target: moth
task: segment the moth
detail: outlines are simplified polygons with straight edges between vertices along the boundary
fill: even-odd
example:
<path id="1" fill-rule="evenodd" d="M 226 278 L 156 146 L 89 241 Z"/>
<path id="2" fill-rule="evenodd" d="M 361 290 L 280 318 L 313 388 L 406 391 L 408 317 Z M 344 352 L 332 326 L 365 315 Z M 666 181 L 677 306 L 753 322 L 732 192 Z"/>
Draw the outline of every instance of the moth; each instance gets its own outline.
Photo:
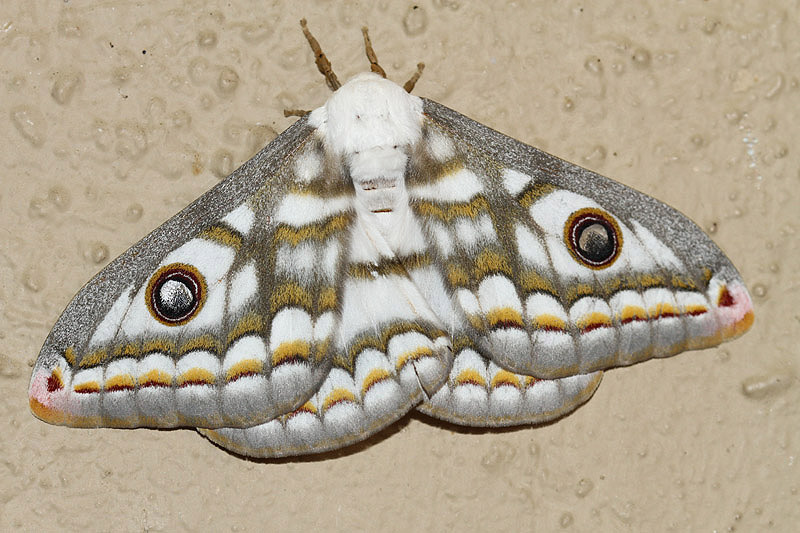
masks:
<path id="1" fill-rule="evenodd" d="M 563 416 L 591 398 L 606 369 L 716 345 L 744 333 L 754 320 L 751 299 L 739 273 L 719 248 L 691 220 L 655 199 L 506 136 L 386 79 L 364 30 L 370 69 L 341 85 L 303 20 L 301 24 L 333 93 L 324 105 L 305 115 L 239 169 L 113 261 L 80 290 L 53 327 L 34 366 L 28 395 L 32 413 L 48 423 L 80 427 L 192 427 L 221 447 L 245 456 L 274 457 L 321 452 L 357 443 L 413 410 L 467 427 L 536 424 Z"/>

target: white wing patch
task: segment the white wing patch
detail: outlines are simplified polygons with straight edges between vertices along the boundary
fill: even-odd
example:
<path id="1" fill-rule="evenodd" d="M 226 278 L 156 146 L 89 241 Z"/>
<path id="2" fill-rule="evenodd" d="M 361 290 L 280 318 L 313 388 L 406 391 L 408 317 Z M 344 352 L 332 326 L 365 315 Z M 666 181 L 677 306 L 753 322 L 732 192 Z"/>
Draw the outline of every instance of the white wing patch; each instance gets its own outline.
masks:
<path id="1" fill-rule="evenodd" d="M 352 201 L 350 197 L 345 196 L 326 198 L 308 194 L 297 194 L 289 193 L 282 201 L 275 216 L 275 221 L 299 228 L 323 221 L 335 215 L 343 213 L 352 207 Z"/>
<path id="2" fill-rule="evenodd" d="M 521 193 L 532 181 L 531 177 L 527 175 L 511 169 L 503 169 L 502 176 L 503 184 L 506 190 L 510 195 L 515 197 Z"/>
<path id="3" fill-rule="evenodd" d="M 298 157 L 294 166 L 295 175 L 298 181 L 304 184 L 310 183 L 321 175 L 323 168 L 323 161 L 321 153 L 312 145 L 304 150 Z"/>
<path id="4" fill-rule="evenodd" d="M 255 262 L 252 259 L 232 275 L 229 289 L 228 310 L 228 315 L 236 315 L 240 314 L 247 304 L 253 301 L 258 296 L 258 279 Z"/>
<path id="5" fill-rule="evenodd" d="M 654 235 L 638 222 L 634 220 L 632 223 L 637 236 L 643 244 L 645 248 L 658 263 L 665 268 L 677 271 L 684 271 L 685 267 L 682 263 L 667 246 L 657 239 Z M 637 255 L 637 259 L 643 259 Z"/>
<path id="6" fill-rule="evenodd" d="M 431 183 L 411 189 L 410 194 L 413 198 L 425 200 L 440 201 L 445 200 L 451 202 L 467 202 L 473 199 L 477 195 L 484 191 L 483 185 L 477 176 L 468 169 L 462 168 L 443 178 Z"/>
<path id="7" fill-rule="evenodd" d="M 275 267 L 278 272 L 285 277 L 303 280 L 310 283 L 316 270 L 317 263 L 320 259 L 318 246 L 312 243 L 304 243 L 297 246 L 292 246 L 287 244 L 281 245 L 277 257 Z"/>
<path id="8" fill-rule="evenodd" d="M 242 205 L 237 208 L 220 220 L 227 224 L 243 235 L 247 235 L 253 226 L 255 219 L 255 213 L 246 205 Z"/>
<path id="9" fill-rule="evenodd" d="M 471 219 L 464 219 L 460 220 L 455 223 L 455 234 L 462 248 L 470 252 L 476 253 L 488 244 L 498 241 L 490 218 L 486 215 L 482 215 L 475 220 Z"/>
<path id="10" fill-rule="evenodd" d="M 443 163 L 453 159 L 456 154 L 453 142 L 450 138 L 435 130 L 431 130 L 428 138 L 426 147 L 428 152 L 433 159 L 438 162 Z"/>
<path id="11" fill-rule="evenodd" d="M 131 293 L 135 288 L 131 286 L 122 292 L 109 311 L 97 327 L 90 340 L 87 348 L 91 350 L 114 339 L 119 329 L 131 302 Z"/>
<path id="12" fill-rule="evenodd" d="M 548 277 L 552 276 L 552 270 L 549 258 L 546 250 L 542 243 L 526 225 L 517 225 L 515 233 L 517 246 L 519 253 L 521 262 L 528 268 L 532 268 L 540 272 L 548 274 Z"/>

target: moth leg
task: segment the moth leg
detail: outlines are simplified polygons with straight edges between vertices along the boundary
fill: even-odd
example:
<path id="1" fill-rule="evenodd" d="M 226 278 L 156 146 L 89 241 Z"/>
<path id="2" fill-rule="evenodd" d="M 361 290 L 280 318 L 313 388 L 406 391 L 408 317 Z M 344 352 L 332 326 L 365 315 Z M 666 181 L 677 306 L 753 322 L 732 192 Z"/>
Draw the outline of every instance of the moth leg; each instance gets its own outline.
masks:
<path id="1" fill-rule="evenodd" d="M 309 110 L 295 109 L 285 109 L 284 112 L 284 117 L 288 118 L 289 117 L 295 116 L 296 117 L 301 117 L 311 112 Z"/>
<path id="2" fill-rule="evenodd" d="M 319 71 L 325 78 L 327 84 L 332 91 L 337 90 L 342 86 L 332 69 L 331 64 L 322 50 L 318 42 L 311 33 L 307 26 L 307 20 L 304 18 L 299 21 L 304 34 L 315 56 L 315 61 Z"/>

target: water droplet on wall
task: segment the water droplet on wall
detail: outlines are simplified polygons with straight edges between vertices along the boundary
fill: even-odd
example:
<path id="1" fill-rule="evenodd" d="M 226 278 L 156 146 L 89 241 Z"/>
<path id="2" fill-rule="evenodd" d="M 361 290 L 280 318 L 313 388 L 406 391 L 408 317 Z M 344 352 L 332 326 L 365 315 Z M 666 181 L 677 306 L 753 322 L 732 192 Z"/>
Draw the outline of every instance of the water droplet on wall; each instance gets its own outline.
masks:
<path id="1" fill-rule="evenodd" d="M 212 157 L 210 168 L 216 177 L 220 179 L 224 178 L 230 174 L 234 169 L 234 159 L 232 154 L 228 150 L 222 149 L 218 149 Z"/>
<path id="2" fill-rule="evenodd" d="M 117 154 L 131 161 L 137 160 L 146 152 L 148 145 L 147 138 L 145 130 L 139 125 L 134 123 L 119 124 L 115 129 L 116 138 L 115 149 Z"/>
<path id="3" fill-rule="evenodd" d="M 199 47 L 204 48 L 212 48 L 216 46 L 217 42 L 217 35 L 214 31 L 210 30 L 202 30 L 198 33 L 197 42 Z"/>
<path id="4" fill-rule="evenodd" d="M 407 35 L 412 36 L 416 36 L 421 34 L 427 29 L 427 16 L 425 10 L 420 6 L 412 4 L 403 20 L 403 27 Z"/>
<path id="5" fill-rule="evenodd" d="M 753 399 L 761 399 L 779 396 L 791 387 L 797 379 L 787 373 L 777 372 L 769 375 L 753 376 L 746 379 L 742 382 L 742 394 L 747 397 Z"/>
<path id="6" fill-rule="evenodd" d="M 594 486 L 593 482 L 589 479 L 583 478 L 578 483 L 575 493 L 578 498 L 583 498 L 589 494 L 593 490 Z"/>
<path id="7" fill-rule="evenodd" d="M 29 217 L 34 219 L 43 218 L 47 216 L 47 209 L 43 200 L 39 198 L 32 198 L 29 203 L 28 213 Z"/>
<path id="8" fill-rule="evenodd" d="M 125 211 L 124 217 L 127 222 L 135 222 L 142 218 L 143 211 L 143 207 L 139 203 L 134 203 L 129 205 Z"/>
<path id="9" fill-rule="evenodd" d="M 455 0 L 433 0 L 433 5 L 438 8 L 448 8 L 452 11 L 456 11 L 460 8 L 460 4 Z"/>
<path id="10" fill-rule="evenodd" d="M 71 201 L 70 194 L 68 190 L 60 186 L 54 186 L 48 191 L 48 195 L 47 197 L 51 204 L 61 211 L 65 211 L 69 208 Z"/>
<path id="11" fill-rule="evenodd" d="M 46 128 L 45 120 L 43 114 L 37 109 L 23 104 L 12 109 L 10 114 L 12 123 L 15 127 L 20 135 L 38 149 L 44 144 Z"/>
<path id="12" fill-rule="evenodd" d="M 606 159 L 607 155 L 607 151 L 605 147 L 601 145 L 596 145 L 591 147 L 591 151 L 582 157 L 583 162 L 584 162 L 588 165 L 598 165 Z"/>
<path id="13" fill-rule="evenodd" d="M 514 460 L 517 451 L 508 442 L 502 441 L 491 444 L 490 450 L 481 458 L 481 465 L 488 470 L 496 470 L 510 463 Z"/>
<path id="14" fill-rule="evenodd" d="M 67 105 L 73 97 L 76 91 L 82 84 L 82 76 L 78 73 L 60 73 L 56 78 L 50 92 L 52 98 L 60 105 Z"/>
<path id="15" fill-rule="evenodd" d="M 217 81 L 217 85 L 216 87 L 219 94 L 227 96 L 233 94 L 236 90 L 239 84 L 239 76 L 231 67 L 223 67 L 220 71 Z"/>
<path id="16" fill-rule="evenodd" d="M 17 378 L 23 376 L 23 366 L 21 362 L 16 361 L 4 353 L 0 353 L 0 376 L 7 378 Z"/>
<path id="17" fill-rule="evenodd" d="M 22 273 L 22 283 L 25 288 L 32 292 L 40 292 L 45 286 L 45 278 L 36 267 L 29 267 Z"/>
<path id="18" fill-rule="evenodd" d="M 109 253 L 108 247 L 104 244 L 96 241 L 89 243 L 89 244 L 84 251 L 83 255 L 85 259 L 96 264 L 102 264 L 108 259 Z"/>
<path id="19" fill-rule="evenodd" d="M 601 75 L 603 72 L 603 66 L 600 58 L 596 56 L 590 56 L 586 58 L 584 64 L 584 68 L 591 73 L 597 75 Z"/>
<path id="20" fill-rule="evenodd" d="M 183 110 L 178 110 L 170 114 L 171 123 L 174 128 L 185 128 L 191 124 L 191 115 L 187 111 Z"/>
<path id="21" fill-rule="evenodd" d="M 248 157 L 254 155 L 270 142 L 277 137 L 278 133 L 272 127 L 265 125 L 258 124 L 251 127 L 248 132 L 246 143 L 248 150 Z"/>
<path id="22" fill-rule="evenodd" d="M 767 296 L 768 290 L 766 285 L 762 283 L 758 283 L 752 286 L 752 291 L 755 296 L 759 298 L 764 298 Z"/>
<path id="23" fill-rule="evenodd" d="M 189 62 L 188 69 L 188 76 L 193 83 L 199 85 L 205 84 L 208 80 L 210 67 L 209 61 L 203 57 L 196 57 Z"/>
<path id="24" fill-rule="evenodd" d="M 259 43 L 266 40 L 273 35 L 272 27 L 265 28 L 262 23 L 260 24 L 247 24 L 243 26 L 240 35 L 245 42 L 251 45 Z"/>
<path id="25" fill-rule="evenodd" d="M 649 67 L 651 62 L 651 55 L 649 51 L 643 48 L 637 48 L 633 53 L 631 58 L 632 62 L 637 68 L 641 68 L 643 69 Z"/>

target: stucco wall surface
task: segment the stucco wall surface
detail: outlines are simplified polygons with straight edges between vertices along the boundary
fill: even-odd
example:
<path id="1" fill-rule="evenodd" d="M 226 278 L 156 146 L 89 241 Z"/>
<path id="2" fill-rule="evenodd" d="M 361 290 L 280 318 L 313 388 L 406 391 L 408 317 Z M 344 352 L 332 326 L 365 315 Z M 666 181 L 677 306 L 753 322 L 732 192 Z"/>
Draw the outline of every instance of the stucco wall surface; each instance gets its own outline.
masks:
<path id="1" fill-rule="evenodd" d="M 800 521 L 800 348 L 800 148 L 800 1 L 507 1 L 425 0 L 420 2 L 139 0 L 73 1 L 3 0 L 0 15 L 0 530 L 160 531 L 363 530 L 408 531 L 794 531 Z M 254 462 L 223 452 L 191 430 L 79 430 L 47 425 L 31 416 L 26 395 L 31 366 L 48 331 L 73 294 L 105 264 L 227 175 L 293 122 L 282 110 L 317 108 L 329 95 L 297 24 L 305 16 L 342 79 L 366 69 L 359 27 L 368 25 L 380 60 L 393 80 L 405 81 L 419 60 L 428 65 L 415 91 L 521 140 L 634 187 L 677 207 L 706 229 L 740 269 L 753 294 L 757 319 L 751 332 L 730 345 L 608 372 L 594 398 L 572 415 L 548 426 L 498 431 L 461 430 L 414 414 L 363 444 L 344 451 L 306 459 Z"/>

